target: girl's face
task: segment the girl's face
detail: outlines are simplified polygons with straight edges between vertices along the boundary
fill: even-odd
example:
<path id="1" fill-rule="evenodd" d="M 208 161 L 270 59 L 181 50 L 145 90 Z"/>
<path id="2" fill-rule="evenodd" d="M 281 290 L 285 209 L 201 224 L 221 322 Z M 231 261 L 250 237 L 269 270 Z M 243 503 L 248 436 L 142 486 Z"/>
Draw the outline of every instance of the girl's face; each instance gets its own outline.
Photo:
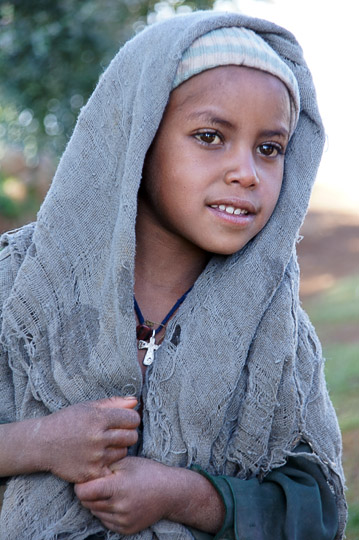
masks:
<path id="1" fill-rule="evenodd" d="M 145 225 L 154 227 L 168 243 L 172 241 L 208 252 L 227 255 L 238 251 L 264 227 L 274 210 L 281 188 L 284 163 L 284 154 L 289 140 L 290 106 L 288 93 L 284 83 L 270 74 L 246 67 L 226 66 L 208 70 L 186 81 L 173 91 L 156 136 L 146 157 L 139 199 L 138 219 L 145 220 Z"/>

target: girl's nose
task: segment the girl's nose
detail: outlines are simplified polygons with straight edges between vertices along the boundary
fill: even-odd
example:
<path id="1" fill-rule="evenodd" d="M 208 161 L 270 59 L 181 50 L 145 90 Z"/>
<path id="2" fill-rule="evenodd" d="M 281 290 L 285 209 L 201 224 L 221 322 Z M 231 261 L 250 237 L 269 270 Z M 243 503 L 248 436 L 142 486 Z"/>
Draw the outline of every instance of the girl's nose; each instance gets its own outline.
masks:
<path id="1" fill-rule="evenodd" d="M 239 184 L 243 187 L 253 189 L 259 184 L 259 180 L 256 169 L 254 160 L 252 155 L 250 152 L 246 152 L 242 151 L 236 153 L 231 160 L 227 168 L 224 179 L 227 184 Z"/>

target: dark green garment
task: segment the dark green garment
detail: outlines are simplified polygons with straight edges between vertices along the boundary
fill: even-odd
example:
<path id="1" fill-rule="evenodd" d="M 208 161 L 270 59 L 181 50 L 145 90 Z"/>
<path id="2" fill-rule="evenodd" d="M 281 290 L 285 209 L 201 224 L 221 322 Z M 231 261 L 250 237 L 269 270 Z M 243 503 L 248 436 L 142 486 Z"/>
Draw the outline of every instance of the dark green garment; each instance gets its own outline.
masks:
<path id="1" fill-rule="evenodd" d="M 338 515 L 334 496 L 319 465 L 302 456 L 289 457 L 285 465 L 269 473 L 261 482 L 256 478 L 246 480 L 225 476 L 211 476 L 197 466 L 193 468 L 210 480 L 222 497 L 226 510 L 226 516 L 221 530 L 215 536 L 190 528 L 195 540 L 331 540 L 335 538 L 338 527 Z M 309 446 L 299 445 L 297 452 L 310 452 Z"/>

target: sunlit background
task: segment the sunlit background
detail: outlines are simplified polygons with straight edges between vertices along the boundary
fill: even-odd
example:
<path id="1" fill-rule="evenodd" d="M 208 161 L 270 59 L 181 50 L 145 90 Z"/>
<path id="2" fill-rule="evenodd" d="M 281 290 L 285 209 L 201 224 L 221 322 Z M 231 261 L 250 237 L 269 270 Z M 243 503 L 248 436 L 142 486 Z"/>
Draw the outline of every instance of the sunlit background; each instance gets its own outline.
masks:
<path id="1" fill-rule="evenodd" d="M 308 65 L 312 71 L 317 90 L 319 104 L 327 134 L 327 143 L 312 204 L 318 207 L 345 208 L 359 215 L 359 170 L 358 166 L 359 150 L 357 146 L 359 122 L 358 96 L 359 92 L 359 35 L 358 31 L 359 7 L 357 0 L 342 0 L 338 2 L 330 0 L 274 0 L 270 2 L 247 0 L 219 0 L 216 4 L 215 9 L 239 9 L 250 15 L 268 19 L 281 25 L 292 31 L 302 45 Z"/>

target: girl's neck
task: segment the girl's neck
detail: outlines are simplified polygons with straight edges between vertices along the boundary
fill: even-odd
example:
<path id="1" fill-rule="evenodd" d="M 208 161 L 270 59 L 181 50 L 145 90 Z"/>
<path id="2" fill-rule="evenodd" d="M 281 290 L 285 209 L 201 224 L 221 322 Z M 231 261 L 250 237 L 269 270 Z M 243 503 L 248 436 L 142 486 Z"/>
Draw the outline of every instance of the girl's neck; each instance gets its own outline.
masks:
<path id="1" fill-rule="evenodd" d="M 152 320 L 159 320 L 167 313 L 175 302 L 180 297 L 191 287 L 206 265 L 210 257 L 208 253 L 184 241 L 168 231 L 164 232 L 156 226 L 148 222 L 144 223 L 139 219 L 136 225 L 135 291 L 135 296 L 143 312 L 144 316 Z"/>

